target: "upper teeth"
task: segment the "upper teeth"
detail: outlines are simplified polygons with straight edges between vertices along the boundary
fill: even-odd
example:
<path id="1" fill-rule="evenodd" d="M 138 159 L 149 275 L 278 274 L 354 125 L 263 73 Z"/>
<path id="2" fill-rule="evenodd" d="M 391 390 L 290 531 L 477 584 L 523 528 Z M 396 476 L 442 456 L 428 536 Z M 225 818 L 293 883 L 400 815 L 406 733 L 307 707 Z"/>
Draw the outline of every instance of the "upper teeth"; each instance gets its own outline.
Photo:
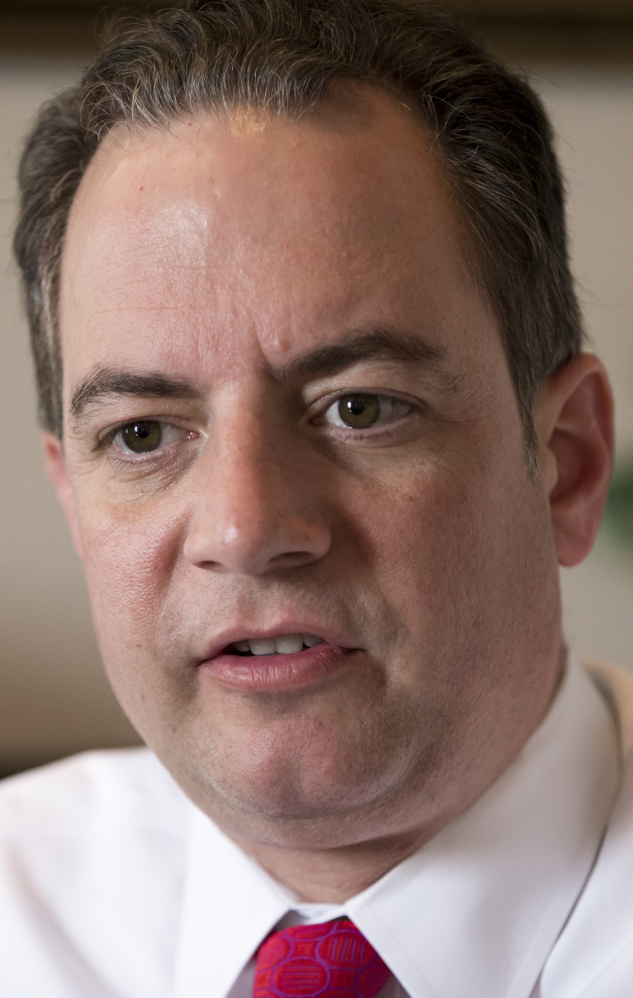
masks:
<path id="1" fill-rule="evenodd" d="M 241 652 L 250 652 L 255 655 L 268 655 L 277 653 L 284 654 L 301 652 L 304 646 L 313 647 L 324 641 L 316 635 L 305 634 L 296 634 L 284 635 L 273 638 L 249 639 L 235 642 L 234 647 Z"/>

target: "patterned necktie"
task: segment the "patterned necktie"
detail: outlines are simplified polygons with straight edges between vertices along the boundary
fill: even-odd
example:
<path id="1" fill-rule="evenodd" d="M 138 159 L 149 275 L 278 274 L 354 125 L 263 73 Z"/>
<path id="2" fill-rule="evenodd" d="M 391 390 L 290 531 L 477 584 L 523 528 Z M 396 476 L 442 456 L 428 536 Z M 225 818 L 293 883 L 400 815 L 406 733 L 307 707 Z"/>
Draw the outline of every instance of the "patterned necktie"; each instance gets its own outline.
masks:
<path id="1" fill-rule="evenodd" d="M 321 924 L 296 926 L 271 934 L 258 949 L 253 998 L 375 998 L 392 974 L 377 953 L 351 921 L 344 918 Z"/>

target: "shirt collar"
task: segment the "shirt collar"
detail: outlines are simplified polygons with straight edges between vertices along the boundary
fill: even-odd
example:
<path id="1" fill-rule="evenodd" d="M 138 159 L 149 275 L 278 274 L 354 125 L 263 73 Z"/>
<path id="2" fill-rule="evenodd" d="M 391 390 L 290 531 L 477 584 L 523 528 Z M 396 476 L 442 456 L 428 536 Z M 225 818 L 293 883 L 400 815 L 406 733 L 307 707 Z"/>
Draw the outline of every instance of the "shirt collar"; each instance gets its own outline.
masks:
<path id="1" fill-rule="evenodd" d="M 507 770 L 469 810 L 455 820 L 419 851 L 343 906 L 304 906 L 218 830 L 212 822 L 193 806 L 190 845 L 178 950 L 176 998 L 223 998 L 262 940 L 291 909 L 316 922 L 347 913 L 387 963 L 411 998 L 463 998 L 463 994 L 486 994 L 488 998 L 528 998 L 549 953 L 590 871 L 619 783 L 619 759 L 613 720 L 590 679 L 581 668 L 571 662 L 548 716 Z"/>

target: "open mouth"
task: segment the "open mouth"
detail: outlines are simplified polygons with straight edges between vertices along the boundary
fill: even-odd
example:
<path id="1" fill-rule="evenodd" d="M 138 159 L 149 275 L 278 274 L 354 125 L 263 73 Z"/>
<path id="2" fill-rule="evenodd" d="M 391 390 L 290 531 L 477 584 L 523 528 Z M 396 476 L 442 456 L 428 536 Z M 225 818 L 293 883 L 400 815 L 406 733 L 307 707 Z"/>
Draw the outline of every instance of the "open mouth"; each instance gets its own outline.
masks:
<path id="1" fill-rule="evenodd" d="M 323 682 L 344 668 L 348 656 L 354 649 L 342 647 L 334 636 L 326 638 L 311 633 L 294 632 L 265 637 L 241 638 L 223 646 L 217 651 L 210 649 L 207 657 L 199 663 L 201 676 L 210 677 L 201 681 L 218 682 L 227 687 L 252 694 L 269 693 L 293 693 Z"/>
<path id="2" fill-rule="evenodd" d="M 246 657 L 253 656 L 296 654 L 308 648 L 312 648 L 319 644 L 323 643 L 323 639 L 314 635 L 302 633 L 298 634 L 281 635 L 273 638 L 254 638 L 237 641 L 227 646 L 221 654 Z"/>

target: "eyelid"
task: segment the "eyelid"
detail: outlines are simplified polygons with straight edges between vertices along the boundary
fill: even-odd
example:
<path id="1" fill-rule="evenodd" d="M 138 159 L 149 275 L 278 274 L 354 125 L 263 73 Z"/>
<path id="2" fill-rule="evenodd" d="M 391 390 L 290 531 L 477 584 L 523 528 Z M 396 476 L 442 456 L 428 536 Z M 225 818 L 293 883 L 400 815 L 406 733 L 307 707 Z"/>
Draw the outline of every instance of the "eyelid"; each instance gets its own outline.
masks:
<path id="1" fill-rule="evenodd" d="M 386 389 L 362 385 L 355 385 L 329 391 L 309 402 L 309 407 L 314 413 L 325 410 L 331 405 L 344 398 L 357 395 L 371 395 L 383 399 L 398 401 L 415 406 L 423 406 L 422 402 L 409 394 L 395 389 Z"/>
<path id="2" fill-rule="evenodd" d="M 333 392 L 323 397 L 311 407 L 313 411 L 309 421 L 314 425 L 329 426 L 343 430 L 359 437 L 363 434 L 386 432 L 408 414 L 415 411 L 419 412 L 425 409 L 424 404 L 419 400 L 404 396 L 394 391 L 386 391 L 361 387 Z M 392 403 L 401 406 L 403 411 L 393 419 L 386 422 L 374 424 L 364 429 L 358 429 L 326 420 L 326 413 L 333 407 L 345 399 L 362 395 L 372 396 L 384 402 Z"/>
<path id="3" fill-rule="evenodd" d="M 193 439 L 198 436 L 199 432 L 181 426 L 167 418 L 153 417 L 139 417 L 121 421 L 101 431 L 93 448 L 93 452 L 105 451 L 112 447 L 116 438 L 126 427 L 141 423 L 158 424 L 163 428 L 170 428 L 183 433 L 183 439 Z M 117 448 L 121 454 L 125 455 L 125 459 L 137 462 L 150 459 L 160 454 L 175 441 L 160 445 L 152 451 L 135 453 L 122 447 Z"/>

